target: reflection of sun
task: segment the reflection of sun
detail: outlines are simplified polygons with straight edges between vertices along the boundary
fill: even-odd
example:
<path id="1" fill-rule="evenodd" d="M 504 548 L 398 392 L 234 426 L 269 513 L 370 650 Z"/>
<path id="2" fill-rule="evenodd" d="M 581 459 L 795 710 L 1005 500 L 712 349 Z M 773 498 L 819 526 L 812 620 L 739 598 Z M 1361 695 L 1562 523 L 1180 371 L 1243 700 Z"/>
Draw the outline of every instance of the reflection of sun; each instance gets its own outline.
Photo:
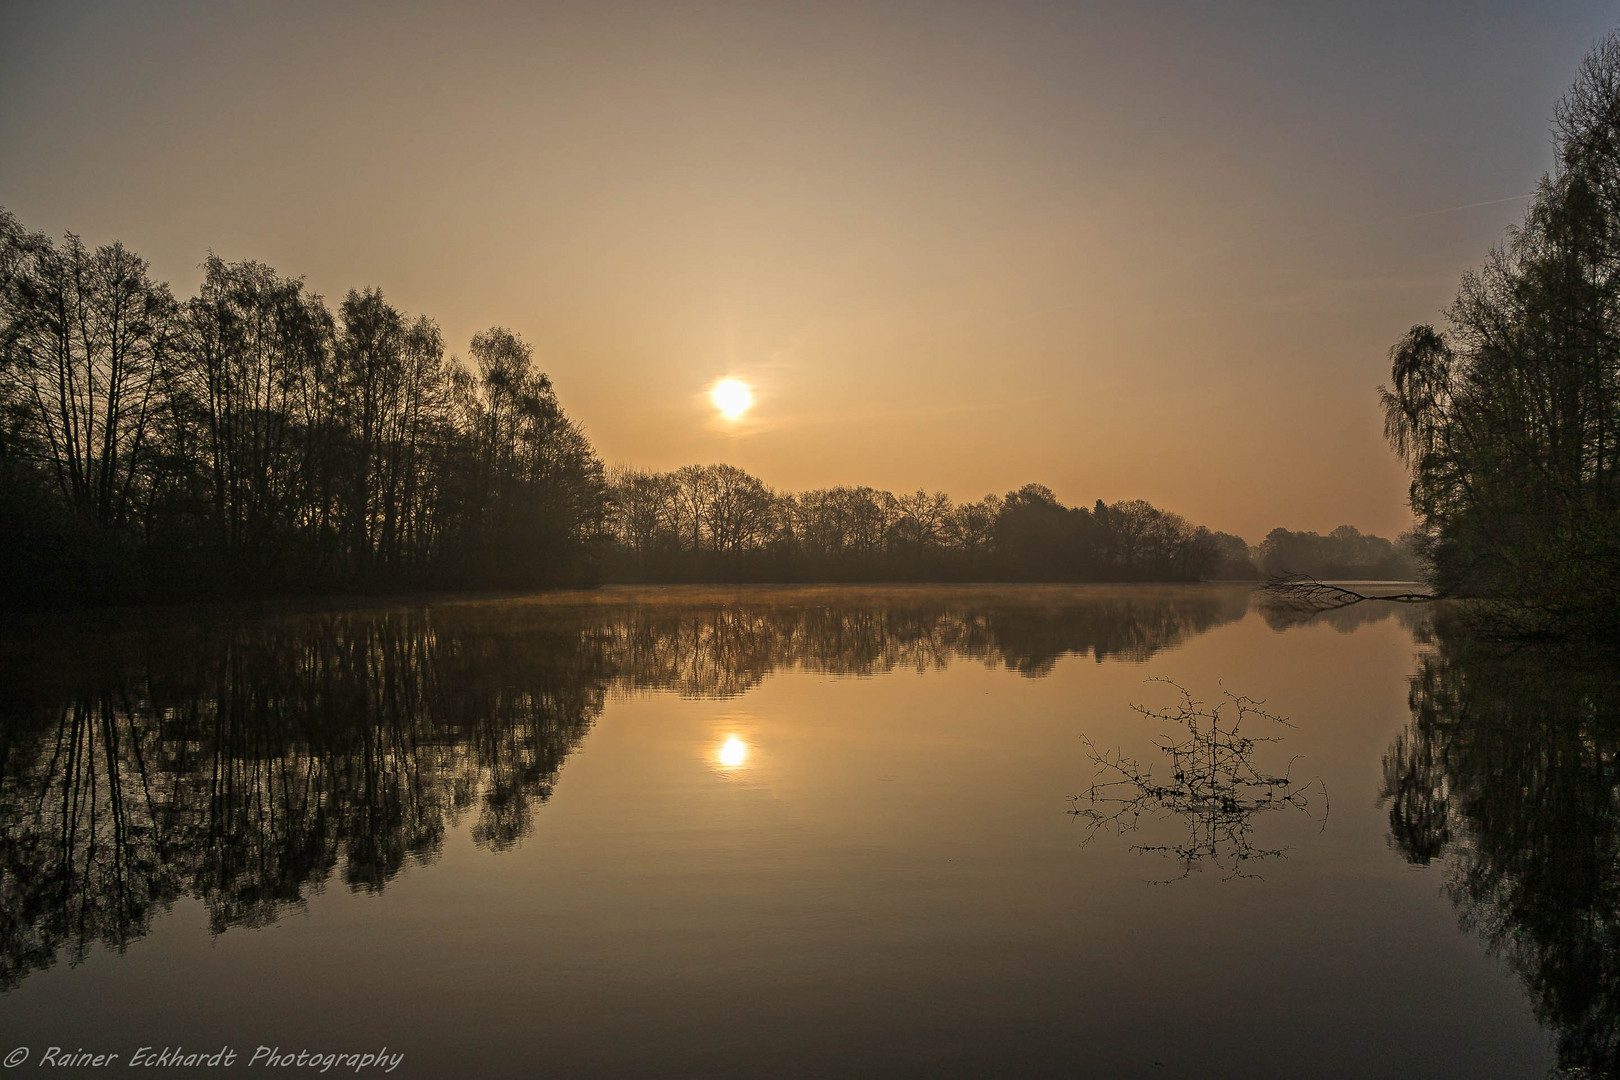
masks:
<path id="1" fill-rule="evenodd" d="M 730 735 L 716 751 L 715 758 L 718 764 L 723 768 L 734 769 L 741 767 L 746 763 L 749 751 L 748 745 L 736 735 Z"/>
<path id="2" fill-rule="evenodd" d="M 713 404 L 723 417 L 729 420 L 738 419 L 754 405 L 754 392 L 746 382 L 734 377 L 727 377 L 719 380 L 710 388 L 709 396 Z"/>

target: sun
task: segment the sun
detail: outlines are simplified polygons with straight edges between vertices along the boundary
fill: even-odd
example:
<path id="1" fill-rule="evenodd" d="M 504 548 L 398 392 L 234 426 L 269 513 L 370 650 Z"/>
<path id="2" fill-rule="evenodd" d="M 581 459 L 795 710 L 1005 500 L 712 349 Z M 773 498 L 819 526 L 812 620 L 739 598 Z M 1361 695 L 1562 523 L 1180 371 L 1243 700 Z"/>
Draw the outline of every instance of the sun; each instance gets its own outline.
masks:
<path id="1" fill-rule="evenodd" d="M 728 420 L 737 420 L 753 406 L 755 398 L 753 389 L 743 380 L 733 377 L 726 377 L 715 382 L 709 391 L 710 400 L 723 417 Z"/>

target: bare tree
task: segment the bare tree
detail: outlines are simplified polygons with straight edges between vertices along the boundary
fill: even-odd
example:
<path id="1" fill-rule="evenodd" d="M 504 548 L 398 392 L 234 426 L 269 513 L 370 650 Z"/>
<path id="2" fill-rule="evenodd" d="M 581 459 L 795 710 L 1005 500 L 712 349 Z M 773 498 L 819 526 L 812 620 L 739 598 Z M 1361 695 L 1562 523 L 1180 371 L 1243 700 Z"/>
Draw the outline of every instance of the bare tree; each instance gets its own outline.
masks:
<path id="1" fill-rule="evenodd" d="M 84 519 L 106 528 L 123 524 L 145 479 L 143 471 L 163 367 L 169 356 L 175 305 L 166 286 L 150 280 L 145 262 L 117 243 L 91 251 L 71 232 L 59 248 L 40 235 L 11 240 L 4 306 L 7 379 L 30 406 L 28 423 L 63 496 Z"/>

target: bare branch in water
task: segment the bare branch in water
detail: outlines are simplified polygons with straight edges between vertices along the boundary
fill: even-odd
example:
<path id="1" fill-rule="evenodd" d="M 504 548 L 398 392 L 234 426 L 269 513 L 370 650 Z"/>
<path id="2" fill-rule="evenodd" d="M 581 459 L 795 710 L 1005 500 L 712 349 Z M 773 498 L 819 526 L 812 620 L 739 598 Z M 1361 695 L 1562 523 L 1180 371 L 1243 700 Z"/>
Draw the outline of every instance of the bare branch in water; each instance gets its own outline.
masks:
<path id="1" fill-rule="evenodd" d="M 1258 588 L 1266 601 L 1276 606 L 1290 607 L 1317 612 L 1334 610 L 1367 601 L 1379 601 L 1401 603 L 1421 603 L 1440 599 L 1433 594 L 1413 592 L 1374 595 L 1366 594 L 1341 586 L 1324 583 L 1305 575 L 1281 575 L 1272 578 Z"/>
<path id="2" fill-rule="evenodd" d="M 1177 877 L 1156 882 L 1165 885 L 1209 864 L 1226 871 L 1227 878 L 1260 876 L 1249 869 L 1251 863 L 1281 856 L 1286 849 L 1261 847 L 1253 841 L 1254 818 L 1260 813 L 1292 807 L 1312 816 L 1315 800 L 1321 799 L 1321 825 L 1324 829 L 1328 812 L 1327 791 L 1319 778 L 1300 784 L 1291 777 L 1293 761 L 1281 773 L 1265 772 L 1253 760 L 1260 744 L 1278 742 L 1281 736 L 1250 736 L 1241 731 L 1244 720 L 1261 720 L 1292 728 L 1293 723 L 1264 709 L 1264 701 L 1223 691 L 1224 700 L 1211 705 L 1193 698 L 1185 688 L 1167 679 L 1154 679 L 1176 688 L 1182 702 L 1162 711 L 1135 704 L 1132 709 L 1171 728 L 1173 733 L 1161 733 L 1154 741 L 1171 766 L 1168 779 L 1157 779 L 1151 769 L 1117 751 L 1101 751 L 1087 736 L 1082 736 L 1097 771 L 1088 790 L 1071 798 L 1073 814 L 1089 824 L 1083 844 L 1088 844 L 1104 829 L 1121 834 L 1135 831 L 1143 822 L 1178 817 L 1187 828 L 1187 837 L 1182 843 L 1134 845 L 1133 850 L 1173 855 L 1183 868 Z"/>

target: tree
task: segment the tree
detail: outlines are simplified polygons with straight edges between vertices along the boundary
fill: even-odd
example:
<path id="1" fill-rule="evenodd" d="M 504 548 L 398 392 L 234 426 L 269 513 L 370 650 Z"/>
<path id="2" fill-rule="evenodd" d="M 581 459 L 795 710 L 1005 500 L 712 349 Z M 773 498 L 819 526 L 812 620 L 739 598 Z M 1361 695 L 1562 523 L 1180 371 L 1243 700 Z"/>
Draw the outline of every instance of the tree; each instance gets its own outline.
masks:
<path id="1" fill-rule="evenodd" d="M 584 434 L 565 416 L 546 374 L 533 369 L 532 349 L 510 330 L 498 327 L 475 334 L 470 345 L 477 375 L 462 374 L 453 387 L 463 430 L 469 433 L 474 491 L 471 496 L 465 565 L 477 580 L 529 585 L 572 581 L 589 574 L 590 551 L 600 539 L 605 511 L 605 487 L 602 467 Z"/>
<path id="2" fill-rule="evenodd" d="M 739 468 L 728 464 L 709 467 L 711 481 L 707 486 L 710 496 L 707 518 L 712 546 L 717 555 L 729 556 L 760 549 L 771 537 L 776 500 L 771 492 L 761 481 Z"/>
<path id="3" fill-rule="evenodd" d="M 21 399 L 27 410 L 28 432 L 65 500 L 83 520 L 106 530 L 124 526 L 147 478 L 143 470 L 163 366 L 168 360 L 175 304 L 166 286 L 150 280 L 145 262 L 118 243 L 91 251 L 71 232 L 59 249 L 41 235 L 21 235 L 7 215 L 5 293 L 0 302 L 8 396 Z"/>
<path id="4" fill-rule="evenodd" d="M 994 527 L 994 544 L 1007 575 L 1016 579 L 1053 580 L 1076 576 L 1079 541 L 1076 516 L 1086 516 L 1084 510 L 1074 511 L 1062 505 L 1051 490 L 1044 485 L 1031 483 L 1007 494 L 1001 503 Z"/>
<path id="5" fill-rule="evenodd" d="M 210 255 L 199 292 L 182 307 L 175 340 L 176 361 L 166 390 L 164 443 L 171 460 L 163 475 L 169 486 L 166 512 L 184 514 L 189 500 L 207 506 L 213 540 L 233 570 L 259 581 L 272 574 L 276 559 L 291 556 L 287 542 L 310 512 L 324 525 L 322 493 L 330 487 L 330 476 L 318 472 L 322 459 L 332 321 L 320 297 L 303 293 L 302 281 L 279 278 L 271 268 L 255 262 L 228 264 Z"/>
<path id="6" fill-rule="evenodd" d="M 1211 573 L 1213 577 L 1220 579 L 1252 580 L 1260 575 L 1251 556 L 1249 545 L 1240 537 L 1224 532 L 1211 532 L 1210 539 L 1214 552 L 1214 567 Z"/>
<path id="7" fill-rule="evenodd" d="M 653 573 L 653 563 L 663 551 L 679 547 L 673 518 L 675 483 L 670 475 L 620 467 L 610 471 L 607 480 L 608 531 L 627 557 L 625 569 L 635 576 L 644 577 Z"/>
<path id="8" fill-rule="evenodd" d="M 1282 528 L 1272 529 L 1258 549 L 1259 568 L 1268 576 L 1302 574 L 1325 580 L 1413 580 L 1421 571 L 1410 552 L 1385 538 L 1361 532 L 1352 526 L 1342 524 L 1325 537 L 1313 532 L 1295 532 Z"/>
<path id="9" fill-rule="evenodd" d="M 351 290 L 340 307 L 336 357 L 338 364 L 339 406 L 345 431 L 346 463 L 341 518 L 347 562 L 357 569 L 371 569 L 383 530 L 394 528 L 396 508 L 385 446 L 386 436 L 403 411 L 402 396 L 404 317 L 384 301 L 380 290 L 368 289 L 362 292 Z"/>
<path id="10" fill-rule="evenodd" d="M 1556 166 L 1540 183 L 1524 219 L 1479 269 L 1466 274 L 1443 331 L 1417 325 L 1391 350 L 1392 387 L 1380 391 L 1386 414 L 1386 434 L 1412 470 L 1411 496 L 1438 588 L 1448 594 L 1490 597 L 1504 602 L 1529 628 L 1612 629 L 1620 614 L 1620 32 L 1613 32 L 1589 55 L 1555 115 Z"/>
<path id="11" fill-rule="evenodd" d="M 72 233 L 57 246 L 0 209 L 0 507 L 0 600 L 94 599 L 426 584 L 534 585 L 588 579 L 602 530 L 602 470 L 584 433 L 563 413 L 546 375 L 534 369 L 530 348 L 508 330 L 494 328 L 473 337 L 474 372 L 445 361 L 442 335 L 431 319 L 406 317 L 374 289 L 350 290 L 334 318 L 322 298 L 263 264 L 208 257 L 198 293 L 181 305 L 149 277 L 145 263 L 117 243 L 91 251 Z"/>

